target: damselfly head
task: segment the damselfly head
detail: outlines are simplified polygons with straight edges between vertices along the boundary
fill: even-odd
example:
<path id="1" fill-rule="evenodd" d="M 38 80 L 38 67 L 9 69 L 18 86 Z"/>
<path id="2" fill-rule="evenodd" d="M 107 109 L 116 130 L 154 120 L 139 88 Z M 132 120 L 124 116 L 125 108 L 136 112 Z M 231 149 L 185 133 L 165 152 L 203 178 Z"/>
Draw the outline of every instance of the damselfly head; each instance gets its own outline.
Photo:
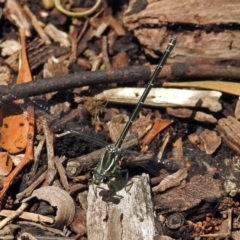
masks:
<path id="1" fill-rule="evenodd" d="M 93 171 L 92 182 L 92 183 L 96 185 L 100 185 L 102 183 L 108 183 L 110 179 L 109 178 L 109 177 L 103 174 L 100 174 L 97 170 Z"/>

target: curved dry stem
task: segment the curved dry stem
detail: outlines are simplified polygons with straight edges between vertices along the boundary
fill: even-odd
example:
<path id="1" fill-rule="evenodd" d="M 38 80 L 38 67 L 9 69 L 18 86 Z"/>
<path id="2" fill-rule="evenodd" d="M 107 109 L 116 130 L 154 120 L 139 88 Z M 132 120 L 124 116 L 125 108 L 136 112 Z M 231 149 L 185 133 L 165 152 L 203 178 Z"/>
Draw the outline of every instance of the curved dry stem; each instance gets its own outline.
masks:
<path id="1" fill-rule="evenodd" d="M 59 11 L 68 16 L 73 17 L 85 17 L 92 14 L 97 10 L 100 5 L 102 1 L 103 0 L 97 0 L 96 4 L 90 9 L 86 11 L 80 12 L 72 12 L 64 9 L 62 5 L 61 4 L 60 0 L 54 0 L 55 6 Z"/>

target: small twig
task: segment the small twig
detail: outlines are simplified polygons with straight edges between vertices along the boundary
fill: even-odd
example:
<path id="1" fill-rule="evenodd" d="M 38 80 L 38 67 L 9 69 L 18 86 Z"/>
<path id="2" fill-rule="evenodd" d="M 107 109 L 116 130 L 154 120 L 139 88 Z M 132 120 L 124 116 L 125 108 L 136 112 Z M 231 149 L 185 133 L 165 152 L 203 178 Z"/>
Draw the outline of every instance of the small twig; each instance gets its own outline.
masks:
<path id="1" fill-rule="evenodd" d="M 45 33 L 42 28 L 39 24 L 39 23 L 36 17 L 31 11 L 27 5 L 24 5 L 24 9 L 28 16 L 31 20 L 31 22 L 34 28 L 39 35 L 46 45 L 52 44 L 51 43 L 51 41 Z"/>
<path id="2" fill-rule="evenodd" d="M 44 226 L 38 223 L 31 222 L 25 221 L 19 221 L 16 223 L 24 225 L 31 226 L 31 225 L 41 229 L 45 231 L 48 231 L 53 233 L 57 235 L 61 235 L 61 236 L 65 237 L 64 233 L 61 231 L 55 228 Z M 46 237 L 45 238 L 46 240 Z"/>
<path id="3" fill-rule="evenodd" d="M 129 68 L 124 68 L 105 71 L 96 71 L 92 72 L 86 71 L 80 73 L 82 74 L 76 74 L 58 77 L 54 77 L 42 79 L 37 80 L 30 83 L 18 84 L 11 86 L 0 86 L 0 100 L 5 101 L 10 101 L 18 99 L 25 98 L 30 96 L 34 96 L 55 91 L 64 90 L 71 88 L 79 87 L 89 85 L 107 84 L 111 83 L 126 82 L 132 82 L 142 80 L 148 80 L 151 75 L 150 66 L 143 66 L 140 68 L 133 67 Z"/>
<path id="4" fill-rule="evenodd" d="M 37 171 L 39 162 L 42 149 L 45 142 L 45 137 L 43 137 L 39 140 L 38 145 L 35 149 L 34 154 L 34 162 L 31 173 L 35 175 Z"/>
<path id="5" fill-rule="evenodd" d="M 26 183 L 27 186 L 29 186 L 33 184 L 33 182 L 35 182 L 38 178 L 38 177 L 44 173 L 47 169 L 47 165 L 45 165 L 40 169 L 39 170 L 39 171 L 33 175 L 33 174 L 32 170 L 28 176 L 28 179 Z"/>
<path id="6" fill-rule="evenodd" d="M 65 169 L 62 164 L 66 159 L 65 157 L 59 157 L 61 158 L 55 157 L 55 163 L 59 176 L 60 176 L 60 180 L 63 186 L 66 191 L 69 191 L 69 186 L 68 181 L 66 176 L 66 172 Z"/>
<path id="7" fill-rule="evenodd" d="M 78 193 L 81 189 L 81 191 L 88 188 L 88 186 L 83 184 L 78 183 L 76 184 L 75 184 L 69 187 L 69 191 L 68 191 L 70 195 L 76 192 L 77 191 Z"/>
<path id="8" fill-rule="evenodd" d="M 46 143 L 48 159 L 48 167 L 51 169 L 55 169 L 55 164 L 53 158 L 54 160 L 54 153 L 53 144 L 54 140 L 53 139 L 53 135 L 50 131 L 50 129 L 46 123 L 46 121 L 42 121 L 43 124 L 42 125 L 44 133 L 46 139 Z"/>
<path id="9" fill-rule="evenodd" d="M 82 29 L 77 39 L 77 43 L 78 42 L 81 40 L 87 29 L 89 24 L 89 19 L 86 19 L 86 20 Z"/>
<path id="10" fill-rule="evenodd" d="M 77 56 L 77 36 L 78 32 L 76 28 L 74 26 L 73 29 L 69 35 L 69 36 L 71 43 L 71 53 L 69 57 L 68 63 L 67 64 L 68 69 L 69 67 L 72 63 L 76 62 Z"/>
<path id="11" fill-rule="evenodd" d="M 100 53 L 95 59 L 92 64 L 92 69 L 90 70 L 95 71 L 98 69 L 99 69 L 100 66 L 103 60 L 102 55 L 102 53 Z"/>
<path id="12" fill-rule="evenodd" d="M 106 67 L 106 69 L 111 69 L 111 67 L 112 69 L 111 64 L 108 57 L 107 42 L 107 36 L 103 36 L 102 39 L 102 53 L 103 61 Z"/>
<path id="13" fill-rule="evenodd" d="M 0 222 L 0 229 L 1 229 L 9 222 L 18 216 L 27 208 L 28 204 L 29 203 L 22 203 L 20 207 L 9 216 L 4 219 Z"/>
<path id="14" fill-rule="evenodd" d="M 84 25 L 79 35 L 77 37 L 78 30 L 74 27 L 73 26 L 73 30 L 70 34 L 70 38 L 72 45 L 71 43 L 72 49 L 71 54 L 69 58 L 69 60 L 67 66 L 69 67 L 71 63 L 75 62 L 77 58 L 77 47 L 78 43 L 81 39 L 87 28 L 89 24 L 89 19 L 86 19 L 85 23 L 84 21 Z"/>
<path id="15" fill-rule="evenodd" d="M 85 175 L 79 175 L 75 177 L 70 178 L 74 181 L 73 182 L 77 183 L 75 182 L 84 182 L 91 177 L 90 176 L 89 174 Z"/>
<path id="16" fill-rule="evenodd" d="M 16 197 L 15 203 L 17 203 L 23 198 L 30 196 L 31 194 L 41 182 L 43 182 L 46 177 L 47 173 L 47 171 L 46 171 L 42 173 L 30 186 L 23 191 L 17 194 Z"/>
<path id="17" fill-rule="evenodd" d="M 30 212 L 29 212 L 24 211 L 17 215 L 17 216 L 22 219 L 31 221 L 36 222 L 44 222 L 50 224 L 54 224 L 54 218 L 38 214 Z M 0 213 L 1 216 L 11 216 L 16 214 L 16 211 L 10 210 L 1 210 Z"/>
<path id="18" fill-rule="evenodd" d="M 164 136 L 162 142 L 164 143 L 162 143 L 160 148 L 159 149 L 158 155 L 157 156 L 158 162 L 161 162 L 162 160 L 163 153 L 169 141 L 170 137 L 170 135 L 168 131 Z"/>
<path id="19" fill-rule="evenodd" d="M 42 117 L 42 120 L 41 120 L 43 124 L 42 125 L 44 133 L 46 140 L 47 153 L 48 161 L 48 170 L 47 179 L 46 179 L 48 184 L 50 185 L 53 181 L 55 177 L 57 171 L 55 167 L 54 154 L 54 150 L 53 146 L 54 142 L 53 132 L 52 134 L 48 125 L 47 125 L 45 120 Z"/>

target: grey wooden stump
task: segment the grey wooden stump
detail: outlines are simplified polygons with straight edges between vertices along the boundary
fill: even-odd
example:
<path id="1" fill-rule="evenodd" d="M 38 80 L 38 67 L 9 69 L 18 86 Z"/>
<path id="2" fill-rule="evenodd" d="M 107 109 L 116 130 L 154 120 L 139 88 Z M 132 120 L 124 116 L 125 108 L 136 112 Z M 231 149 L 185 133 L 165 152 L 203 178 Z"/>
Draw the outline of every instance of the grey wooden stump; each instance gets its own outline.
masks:
<path id="1" fill-rule="evenodd" d="M 94 240 L 98 239 L 103 240 L 124 240 L 128 239 L 139 240 L 152 240 L 155 234 L 155 227 L 153 209 L 149 181 L 149 177 L 146 173 L 131 179 L 132 185 L 128 184 L 127 190 L 124 188 L 117 192 L 117 196 L 113 195 L 110 200 L 106 196 L 107 190 L 97 189 L 97 199 L 91 185 L 89 188 L 87 218 L 87 222 L 88 240 Z"/>

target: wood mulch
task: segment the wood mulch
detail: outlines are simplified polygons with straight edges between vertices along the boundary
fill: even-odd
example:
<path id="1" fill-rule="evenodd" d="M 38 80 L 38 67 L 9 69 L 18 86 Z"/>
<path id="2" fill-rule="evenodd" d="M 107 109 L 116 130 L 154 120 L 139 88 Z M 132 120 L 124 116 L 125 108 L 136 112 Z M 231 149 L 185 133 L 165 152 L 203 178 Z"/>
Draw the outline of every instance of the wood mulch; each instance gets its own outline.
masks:
<path id="1" fill-rule="evenodd" d="M 91 240 L 100 239 L 162 239 L 239 239 L 240 219 L 239 195 L 240 191 L 240 88 L 239 77 L 240 55 L 240 30 L 239 3 L 235 1 L 194 1 L 154 0 L 108 1 L 104 0 L 78 1 L 57 0 L 41 1 L 0 0 L 0 134 L 0 178 L 1 182 L 0 239 L 87 239 Z M 172 36 L 177 36 L 177 42 L 139 114 L 134 121 L 122 147 L 122 153 L 117 168 L 124 173 L 109 186 L 92 184 L 92 173 L 104 154 L 107 145 L 116 142 L 155 69 Z"/>

